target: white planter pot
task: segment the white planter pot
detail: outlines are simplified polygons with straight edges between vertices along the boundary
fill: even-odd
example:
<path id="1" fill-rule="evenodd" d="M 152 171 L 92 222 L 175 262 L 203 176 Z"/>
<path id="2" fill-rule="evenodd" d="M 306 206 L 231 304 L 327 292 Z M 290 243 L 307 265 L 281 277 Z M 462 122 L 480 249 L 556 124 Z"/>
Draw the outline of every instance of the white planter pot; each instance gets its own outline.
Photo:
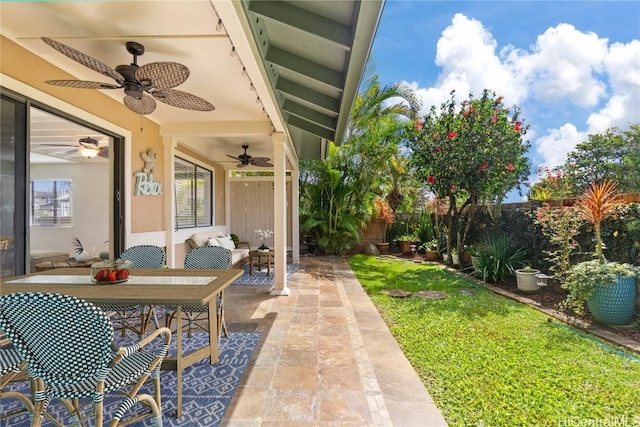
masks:
<path id="1" fill-rule="evenodd" d="M 540 273 L 540 271 L 535 269 L 517 269 L 516 274 L 517 286 L 518 290 L 525 292 L 536 292 L 540 289 L 537 284 L 537 280 L 536 275 Z"/>
<path id="2" fill-rule="evenodd" d="M 84 262 L 88 261 L 91 257 L 89 253 L 85 251 L 82 251 L 82 252 L 76 255 L 75 258 L 77 262 Z"/>
<path id="3" fill-rule="evenodd" d="M 452 264 L 455 265 L 460 265 L 460 259 L 457 253 L 452 253 Z M 445 253 L 443 254 L 443 258 L 445 261 L 448 260 L 448 255 L 449 254 Z"/>

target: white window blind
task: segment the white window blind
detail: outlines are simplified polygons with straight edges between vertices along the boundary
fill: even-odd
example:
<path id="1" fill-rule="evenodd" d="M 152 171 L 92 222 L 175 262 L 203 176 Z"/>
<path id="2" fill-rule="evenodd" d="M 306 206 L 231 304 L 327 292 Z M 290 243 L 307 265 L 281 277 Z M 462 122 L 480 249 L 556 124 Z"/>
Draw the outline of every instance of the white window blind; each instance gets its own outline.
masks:
<path id="1" fill-rule="evenodd" d="M 206 226 L 212 225 L 212 172 L 186 160 L 175 157 L 175 164 L 174 188 L 176 204 L 175 227 L 176 229 Z"/>
<path id="2" fill-rule="evenodd" d="M 30 198 L 31 206 L 30 225 L 37 227 L 49 227 L 70 226 L 73 224 L 72 219 L 72 183 L 70 179 L 62 179 L 60 180 L 35 180 L 31 181 Z"/>

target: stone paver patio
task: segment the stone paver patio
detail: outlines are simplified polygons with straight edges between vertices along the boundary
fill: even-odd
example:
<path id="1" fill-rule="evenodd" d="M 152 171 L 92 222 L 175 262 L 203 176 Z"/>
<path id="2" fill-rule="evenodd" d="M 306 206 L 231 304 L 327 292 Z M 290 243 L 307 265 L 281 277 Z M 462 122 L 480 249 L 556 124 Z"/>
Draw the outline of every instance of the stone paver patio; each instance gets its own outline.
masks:
<path id="1" fill-rule="evenodd" d="M 434 427 L 447 425 L 422 383 L 402 352 L 376 309 L 358 282 L 345 260 L 337 257 L 303 257 L 297 269 L 289 278 L 290 296 L 269 296 L 267 286 L 231 286 L 225 294 L 226 320 L 231 330 L 258 330 L 262 332 L 262 342 L 252 359 L 225 415 L 223 425 L 228 427 L 315 426 L 371 426 Z"/>

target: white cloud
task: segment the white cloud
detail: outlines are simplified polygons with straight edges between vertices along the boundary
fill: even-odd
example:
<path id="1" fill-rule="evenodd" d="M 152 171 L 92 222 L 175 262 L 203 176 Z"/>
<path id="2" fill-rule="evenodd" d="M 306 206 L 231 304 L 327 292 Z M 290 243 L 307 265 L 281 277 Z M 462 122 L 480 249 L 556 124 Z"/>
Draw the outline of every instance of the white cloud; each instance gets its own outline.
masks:
<path id="1" fill-rule="evenodd" d="M 508 67 L 501 63 L 500 57 L 496 53 L 497 43 L 491 34 L 483 27 L 481 22 L 467 17 L 459 13 L 454 16 L 450 26 L 445 29 L 437 43 L 436 64 L 443 68 L 435 88 L 424 89 L 418 90 L 418 95 L 422 97 L 426 112 L 433 105 L 439 106 L 443 102 L 448 99 L 451 90 L 456 90 L 457 98 L 461 101 L 471 93 L 479 97 L 485 88 L 495 91 L 499 95 L 503 96 L 511 103 L 518 103 L 524 96 L 526 92 L 526 87 L 519 84 Z"/>
<path id="2" fill-rule="evenodd" d="M 568 123 L 557 129 L 551 129 L 548 134 L 537 139 L 536 144 L 536 152 L 543 158 L 543 162 L 538 166 L 544 166 L 553 167 L 562 164 L 566 159 L 566 155 L 575 148 L 577 144 L 583 142 L 586 138 L 586 134 L 578 131 L 573 124 Z"/>
<path id="3" fill-rule="evenodd" d="M 612 44 L 604 61 L 609 81 L 613 94 L 604 107 L 600 110 L 591 114 L 587 120 L 589 133 L 600 132 L 614 126 L 623 129 L 631 123 L 637 123 L 640 119 L 640 40 L 634 40 L 628 44 L 616 43 Z"/>
<path id="4" fill-rule="evenodd" d="M 527 79 L 531 82 L 533 94 L 536 98 L 550 102 L 568 98 L 573 103 L 582 107 L 594 107 L 606 93 L 605 84 L 596 78 L 596 73 L 604 72 L 604 60 L 607 54 L 607 39 L 600 39 L 595 33 L 584 33 L 577 30 L 570 24 L 561 24 L 554 28 L 550 28 L 537 38 L 532 55 L 523 54 L 517 59 L 522 62 L 521 70 L 526 70 L 528 74 Z"/>

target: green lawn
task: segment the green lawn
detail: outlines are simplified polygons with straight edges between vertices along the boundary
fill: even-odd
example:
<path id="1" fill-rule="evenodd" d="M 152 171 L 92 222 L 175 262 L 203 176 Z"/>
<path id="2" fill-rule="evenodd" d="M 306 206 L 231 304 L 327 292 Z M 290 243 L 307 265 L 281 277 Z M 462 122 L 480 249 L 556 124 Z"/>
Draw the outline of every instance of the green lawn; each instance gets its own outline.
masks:
<path id="1" fill-rule="evenodd" d="M 640 355 L 632 355 L 599 343 L 532 308 L 496 295 L 438 266 L 356 255 L 349 262 L 358 279 L 388 324 L 389 328 L 451 426 L 542 426 L 611 425 L 640 426 Z M 448 299 L 428 300 L 417 298 L 392 298 L 378 292 L 392 287 L 409 291 L 434 290 L 448 293 Z"/>

